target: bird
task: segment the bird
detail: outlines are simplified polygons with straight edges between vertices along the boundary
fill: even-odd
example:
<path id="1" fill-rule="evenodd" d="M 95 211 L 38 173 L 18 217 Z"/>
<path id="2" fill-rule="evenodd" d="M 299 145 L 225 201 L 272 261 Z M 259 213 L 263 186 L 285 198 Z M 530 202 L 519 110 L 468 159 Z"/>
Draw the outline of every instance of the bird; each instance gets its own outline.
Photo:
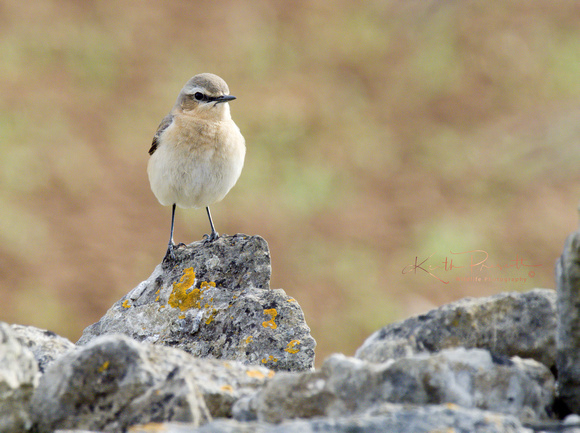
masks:
<path id="1" fill-rule="evenodd" d="M 231 117 L 229 103 L 237 98 L 230 93 L 227 83 L 217 75 L 209 73 L 201 73 L 188 80 L 181 90 L 173 107 L 167 116 L 163 118 L 153 138 L 150 150 L 147 171 L 152 192 L 162 206 L 172 206 L 170 236 L 164 261 L 170 257 L 175 259 L 173 237 L 176 206 L 182 208 L 206 208 L 212 233 L 204 235 L 205 242 L 212 242 L 219 238 L 213 222 L 209 206 L 222 200 L 236 183 L 243 168 L 246 150 L 245 140 L 239 128 Z"/>

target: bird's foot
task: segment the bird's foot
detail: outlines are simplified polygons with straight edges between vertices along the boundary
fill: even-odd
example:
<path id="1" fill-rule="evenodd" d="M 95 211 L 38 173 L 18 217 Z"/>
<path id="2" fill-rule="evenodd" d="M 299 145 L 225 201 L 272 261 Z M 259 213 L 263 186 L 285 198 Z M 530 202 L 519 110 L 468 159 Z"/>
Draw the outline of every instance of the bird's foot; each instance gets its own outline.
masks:
<path id="1" fill-rule="evenodd" d="M 209 234 L 206 234 L 202 237 L 204 237 L 204 244 L 210 243 L 213 242 L 219 238 L 219 235 L 217 231 L 212 231 L 212 233 L 208 235 Z"/>
<path id="2" fill-rule="evenodd" d="M 168 248 L 164 257 L 163 260 L 164 263 L 170 260 L 176 261 L 176 257 L 174 251 L 175 246 L 172 242 L 168 244 Z"/>

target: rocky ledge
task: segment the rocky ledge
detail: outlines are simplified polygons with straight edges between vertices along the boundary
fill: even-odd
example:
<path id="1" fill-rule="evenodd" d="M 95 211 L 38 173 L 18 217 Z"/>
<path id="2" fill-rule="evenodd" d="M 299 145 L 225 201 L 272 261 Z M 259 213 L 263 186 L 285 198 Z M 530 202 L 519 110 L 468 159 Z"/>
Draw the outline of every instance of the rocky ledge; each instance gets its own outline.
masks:
<path id="1" fill-rule="evenodd" d="M 578 311 L 568 308 L 565 320 L 558 316 L 557 306 L 580 292 L 580 233 L 570 238 L 558 267 L 558 292 L 539 288 L 526 293 L 506 293 L 484 298 L 467 298 L 384 328 L 371 335 L 352 358 L 338 353 L 326 359 L 318 370 L 313 369 L 315 344 L 297 301 L 280 290 L 269 289 L 270 263 L 267 243 L 261 237 L 230 236 L 208 244 L 200 242 L 178 248 L 175 260 L 158 265 L 152 275 L 112 306 L 99 322 L 88 327 L 76 345 L 53 333 L 30 327 L 0 323 L 0 432 L 175 432 L 429 432 L 433 431 L 490 432 L 574 431 L 580 418 L 573 414 L 561 422 L 560 418 L 575 411 L 578 398 L 577 370 L 567 361 L 580 353 L 575 335 Z M 564 373 L 566 388 L 556 381 L 555 374 Z"/>

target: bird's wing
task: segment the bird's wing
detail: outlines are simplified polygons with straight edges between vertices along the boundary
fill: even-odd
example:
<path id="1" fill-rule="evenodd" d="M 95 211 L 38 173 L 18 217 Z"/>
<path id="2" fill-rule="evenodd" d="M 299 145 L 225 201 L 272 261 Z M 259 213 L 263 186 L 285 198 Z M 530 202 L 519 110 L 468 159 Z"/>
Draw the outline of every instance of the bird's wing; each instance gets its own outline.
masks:
<path id="1" fill-rule="evenodd" d="M 173 116 L 172 114 L 168 114 L 161 122 L 153 138 L 152 144 L 148 154 L 152 155 L 155 152 L 159 144 L 159 140 L 158 142 L 160 136 L 167 127 L 171 124 L 173 120 Z"/>

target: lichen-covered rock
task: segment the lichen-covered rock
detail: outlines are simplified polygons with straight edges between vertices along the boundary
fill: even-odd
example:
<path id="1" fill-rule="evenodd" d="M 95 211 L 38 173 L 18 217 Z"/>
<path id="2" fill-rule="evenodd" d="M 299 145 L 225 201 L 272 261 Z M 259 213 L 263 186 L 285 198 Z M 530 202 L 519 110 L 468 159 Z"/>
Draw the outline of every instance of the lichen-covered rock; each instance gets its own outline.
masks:
<path id="1" fill-rule="evenodd" d="M 82 345 L 103 334 L 120 333 L 137 340 L 180 348 L 198 357 L 235 360 L 245 363 L 265 366 L 273 370 L 300 371 L 313 369 L 315 342 L 305 321 L 303 313 L 296 300 L 290 297 L 282 290 L 269 290 L 269 281 L 271 272 L 269 252 L 266 241 L 257 236 L 234 235 L 221 237 L 212 243 L 198 242 L 176 249 L 176 260 L 163 263 L 156 268 L 152 275 L 115 304 L 99 322 L 88 327 L 77 344 Z"/>
<path id="2" fill-rule="evenodd" d="M 359 413 L 385 402 L 422 405 L 431 404 L 454 403 L 462 407 L 483 409 L 516 416 L 526 420 L 546 419 L 548 415 L 547 410 L 554 401 L 554 378 L 545 366 L 533 360 L 523 360 L 518 357 L 501 359 L 494 358 L 487 350 L 458 348 L 446 350 L 434 355 L 418 355 L 381 364 L 375 364 L 339 355 L 330 356 L 318 371 L 295 374 L 281 373 L 273 378 L 256 397 L 257 416 L 259 420 L 276 423 L 286 419 L 325 416 L 333 418 Z"/>
<path id="3" fill-rule="evenodd" d="M 550 368 L 555 367 L 556 347 L 555 343 L 557 322 L 556 299 L 556 291 L 544 289 L 536 289 L 523 293 L 505 293 L 483 298 L 465 298 L 430 311 L 427 313 L 388 325 L 371 335 L 355 353 L 357 358 L 373 362 L 381 362 L 421 353 L 431 353 L 452 347 L 482 348 L 500 356 L 516 356 L 535 359 Z"/>
<path id="4" fill-rule="evenodd" d="M 252 395 L 259 390 L 274 376 L 275 372 L 264 367 L 242 364 L 238 362 L 196 358 L 189 356 L 188 364 L 181 366 L 188 370 L 194 379 L 212 417 L 232 417 L 232 408 L 238 400 Z"/>
<path id="5" fill-rule="evenodd" d="M 561 256 L 556 265 L 557 294 L 559 311 L 557 343 L 558 353 L 557 359 L 558 377 L 558 390 L 560 398 L 569 411 L 580 415 L 580 371 L 578 367 L 580 363 L 580 239 L 580 231 L 577 231 L 568 236 Z"/>
<path id="6" fill-rule="evenodd" d="M 34 390 L 38 383 L 39 373 L 37 363 L 31 351 L 26 348 L 16 337 L 13 331 L 8 324 L 0 322 L 0 433 L 19 433 L 29 429 L 32 424 L 29 412 L 29 406 Z"/>
<path id="7" fill-rule="evenodd" d="M 253 394 L 274 376 L 275 372 L 263 367 L 245 365 L 237 362 L 196 358 L 180 350 L 163 346 L 156 346 L 137 342 L 123 335 L 108 335 L 96 339 L 90 343 L 64 355 L 51 364 L 42 378 L 33 400 L 33 413 L 39 432 L 55 429 L 90 429 L 111 432 L 121 431 L 132 425 L 150 422 L 177 421 L 201 424 L 214 417 L 232 417 L 232 405 L 240 398 Z"/>
<path id="8" fill-rule="evenodd" d="M 180 366 L 187 363 L 190 356 L 181 351 L 163 347 L 155 347 L 139 343 L 124 336 L 102 336 L 81 349 L 67 353 L 52 363 L 42 377 L 32 399 L 32 415 L 38 433 L 51 432 L 56 429 L 82 429 L 109 432 L 121 432 L 131 425 L 152 422 L 175 421 L 187 422 L 199 425 L 212 419 L 192 374 Z"/>
<path id="9" fill-rule="evenodd" d="M 75 345 L 69 340 L 56 334 L 54 332 L 30 326 L 26 326 L 15 324 L 10 325 L 10 326 L 16 337 L 20 342 L 32 352 L 38 364 L 41 374 L 50 363 L 68 351 L 74 349 Z"/>
<path id="10" fill-rule="evenodd" d="M 396 433 L 422 433 L 443 432 L 466 433 L 533 433 L 531 429 L 524 428 L 517 418 L 476 409 L 468 409 L 450 404 L 421 406 L 386 404 L 366 413 L 336 418 L 320 418 L 287 420 L 279 424 L 273 424 L 265 422 L 240 422 L 233 420 L 216 420 L 198 428 L 185 424 L 170 423 L 157 425 L 137 426 L 130 429 L 130 433 L 306 433 L 377 433 L 381 432 Z"/>

